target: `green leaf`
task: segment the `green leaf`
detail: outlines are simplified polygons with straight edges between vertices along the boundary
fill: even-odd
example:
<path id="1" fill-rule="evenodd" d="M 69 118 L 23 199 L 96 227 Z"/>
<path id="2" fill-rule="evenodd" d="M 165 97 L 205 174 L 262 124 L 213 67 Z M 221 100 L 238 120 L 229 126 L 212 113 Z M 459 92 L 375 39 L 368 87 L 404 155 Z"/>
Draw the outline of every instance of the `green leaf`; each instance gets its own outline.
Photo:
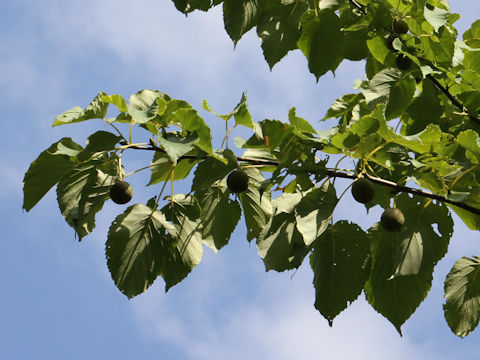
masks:
<path id="1" fill-rule="evenodd" d="M 443 25 L 447 24 L 448 20 L 449 11 L 428 5 L 427 4 L 424 8 L 424 16 L 427 21 L 433 26 L 436 32 L 438 32 L 440 27 L 445 26 Z"/>
<path id="2" fill-rule="evenodd" d="M 150 121 L 154 119 L 157 116 L 159 109 L 157 102 L 156 101 L 147 109 L 143 110 L 139 109 L 132 105 L 128 105 L 128 111 L 131 116 L 136 124 L 145 124 Z"/>
<path id="3" fill-rule="evenodd" d="M 106 131 L 98 131 L 93 134 L 89 136 L 86 142 L 86 146 L 82 152 L 78 156 L 80 161 L 86 160 L 93 155 L 97 153 L 109 151 L 115 149 L 115 145 L 122 139 L 121 137 Z"/>
<path id="4" fill-rule="evenodd" d="M 471 333 L 478 326 L 480 315 L 480 257 L 474 256 L 473 258 L 463 257 L 457 261 L 447 276 L 445 282 L 445 294 L 446 302 L 444 305 L 444 313 L 446 321 L 453 332 L 458 336 L 463 338 Z"/>
<path id="5" fill-rule="evenodd" d="M 480 91 L 467 91 L 458 95 L 458 98 L 462 105 L 467 108 L 468 112 L 472 114 L 477 114 L 479 109 L 480 109 Z"/>
<path id="6" fill-rule="evenodd" d="M 252 28 L 257 25 L 258 19 L 261 12 L 261 8 L 260 1 L 256 0 L 225 0 L 223 4 L 223 13 L 225 29 L 228 34 L 234 43 L 236 44 L 244 34 Z"/>
<path id="7" fill-rule="evenodd" d="M 328 321 L 331 327 L 334 318 L 359 296 L 368 277 L 369 271 L 369 240 L 367 234 L 359 227 L 346 221 L 340 221 L 326 230 L 314 245 L 314 249 L 310 257 L 310 264 L 314 274 L 313 284 L 315 288 L 315 307 Z"/>
<path id="8" fill-rule="evenodd" d="M 366 41 L 368 49 L 373 57 L 382 64 L 392 63 L 394 56 L 391 50 L 388 49 L 386 45 L 386 39 L 382 36 L 378 35 Z"/>
<path id="9" fill-rule="evenodd" d="M 463 34 L 463 38 L 465 41 L 466 45 L 467 45 L 472 48 L 480 48 L 480 20 L 476 20 L 472 25 L 470 29 L 469 29 Z"/>
<path id="10" fill-rule="evenodd" d="M 478 75 L 480 71 L 480 51 L 470 51 L 465 54 L 464 61 L 465 70 L 470 70 L 474 73 Z"/>
<path id="11" fill-rule="evenodd" d="M 301 16 L 306 10 L 308 6 L 306 1 L 299 1 L 286 4 L 281 2 L 277 5 L 265 11 L 259 21 L 257 28 L 257 33 L 262 42 L 262 48 L 265 59 L 269 65 L 270 69 L 290 51 L 297 48 L 297 42 L 301 33 Z"/>
<path id="12" fill-rule="evenodd" d="M 129 101 L 131 103 L 127 105 L 128 111 L 136 124 L 145 124 L 154 119 L 159 115 L 163 115 L 167 107 L 167 101 L 171 100 L 169 96 L 159 91 L 149 90 L 142 90 L 133 95 L 130 96 Z"/>
<path id="13" fill-rule="evenodd" d="M 246 142 L 245 147 L 259 147 L 263 148 L 266 147 L 272 151 L 276 149 L 284 140 L 290 136 L 292 131 L 292 127 L 288 124 L 286 124 L 278 120 L 272 120 L 266 119 L 257 123 L 255 129 L 255 134 Z"/>
<path id="14" fill-rule="evenodd" d="M 272 215 L 271 193 L 267 192 L 261 194 L 257 186 L 264 179 L 259 170 L 252 168 L 247 168 L 245 170 L 251 181 L 247 190 L 239 194 L 239 198 L 242 206 L 247 230 L 247 237 L 249 242 L 258 236 L 269 220 Z"/>
<path id="15" fill-rule="evenodd" d="M 416 134 L 408 136 L 403 136 L 398 134 L 387 124 L 386 119 L 376 113 L 376 117 L 379 123 L 379 128 L 377 132 L 384 140 L 390 143 L 396 143 L 421 154 L 428 153 L 434 150 L 441 144 L 447 145 L 445 142 L 449 140 L 437 125 L 429 125 L 422 131 Z M 380 104 L 378 108 L 382 108 Z"/>
<path id="16" fill-rule="evenodd" d="M 75 123 L 97 118 L 102 119 L 106 116 L 107 111 L 108 107 L 108 103 L 102 102 L 102 97 L 107 94 L 102 91 L 101 90 L 96 97 L 92 101 L 85 109 L 77 106 L 67 111 L 62 114 L 57 116 L 53 124 L 53 126 L 63 125 L 61 124 Z"/>
<path id="17" fill-rule="evenodd" d="M 191 134 L 185 137 L 180 134 L 176 133 L 168 132 L 170 133 L 159 134 L 157 135 L 160 141 L 163 148 L 171 160 L 173 165 L 177 165 L 177 160 L 192 150 L 197 142 L 199 141 L 199 137 L 195 134 Z"/>
<path id="18" fill-rule="evenodd" d="M 213 5 L 211 0 L 173 0 L 174 3 L 177 9 L 181 12 L 185 14 L 187 14 L 194 11 L 198 9 L 199 10 L 206 11 L 210 9 Z"/>
<path id="19" fill-rule="evenodd" d="M 29 212 L 43 196 L 67 173 L 75 166 L 76 160 L 76 156 L 81 152 L 82 147 L 74 142 L 69 138 L 62 138 L 61 140 L 53 144 L 46 150 L 41 153 L 31 164 L 24 177 L 23 184 L 24 199 L 22 208 Z"/>
<path id="20" fill-rule="evenodd" d="M 236 126 L 240 125 L 253 129 L 254 127 L 254 123 L 252 118 L 248 110 L 248 105 L 246 95 L 247 94 L 243 93 L 240 101 L 235 108 L 232 113 L 234 117 Z"/>
<path id="21" fill-rule="evenodd" d="M 462 208 L 449 204 L 448 206 L 454 211 L 471 230 L 480 230 L 480 216 Z"/>
<path id="22" fill-rule="evenodd" d="M 341 29 L 341 21 L 332 9 L 323 9 L 316 15 L 314 11 L 308 11 L 304 13 L 301 20 L 302 24 L 302 33 L 297 43 L 298 47 L 303 53 L 307 59 L 310 72 L 314 74 L 317 79 L 328 71 L 334 72 L 343 59 L 343 49 L 344 35 Z"/>
<path id="23" fill-rule="evenodd" d="M 478 133 L 472 130 L 466 130 L 457 135 L 457 140 L 458 144 L 467 149 L 466 156 L 469 160 L 476 164 L 480 163 L 480 139 Z"/>
<path id="24" fill-rule="evenodd" d="M 163 181 L 167 181 L 171 180 L 171 172 L 174 165 L 172 161 L 169 156 L 162 152 L 156 151 L 153 158 L 151 165 L 151 176 L 148 185 L 153 185 Z M 183 159 L 178 161 L 174 168 L 174 173 L 173 180 L 179 180 L 183 179 L 187 177 L 194 166 L 198 163 L 198 159 Z"/>
<path id="25" fill-rule="evenodd" d="M 403 194 L 397 200 L 397 207 L 402 210 L 406 218 L 404 228 L 400 233 L 387 232 L 378 224 L 374 225 L 369 231 L 371 242 L 372 270 L 369 279 L 365 285 L 366 298 L 372 306 L 392 323 L 400 333 L 402 325 L 416 309 L 426 296 L 431 286 L 433 269 L 436 263 L 443 257 L 447 250 L 449 239 L 453 230 L 453 222 L 446 207 L 442 205 L 428 204 L 427 200 L 420 201 Z M 437 229 L 438 235 L 435 231 L 433 223 Z"/>
<path id="26" fill-rule="evenodd" d="M 192 109 L 180 109 L 175 111 L 172 115 L 175 117 L 176 121 L 182 125 L 182 129 L 187 132 L 193 134 L 197 135 L 199 139 L 196 145 L 201 149 L 211 155 L 214 155 L 212 146 L 211 141 L 211 137 L 210 128 L 206 124 L 203 119 L 199 116 L 196 110 Z"/>
<path id="27" fill-rule="evenodd" d="M 296 108 L 294 107 L 289 110 L 288 116 L 290 124 L 294 127 L 297 131 L 302 132 L 314 134 L 316 133 L 316 131 L 308 121 L 304 119 L 297 116 L 296 113 Z"/>
<path id="28" fill-rule="evenodd" d="M 429 43 L 429 47 L 426 47 L 425 51 L 428 52 L 427 57 L 429 59 L 435 63 L 446 67 L 450 67 L 455 51 L 455 43 L 456 39 L 454 35 L 445 27 L 440 29 L 438 37 L 434 36 L 428 38 Z"/>
<path id="29" fill-rule="evenodd" d="M 303 194 L 299 192 L 295 192 L 293 193 L 285 193 L 273 199 L 272 200 L 272 205 L 274 209 L 275 214 L 281 213 L 285 213 L 290 214 L 295 212 L 296 207 L 303 197 Z"/>
<path id="30" fill-rule="evenodd" d="M 165 268 L 162 274 L 166 284 L 165 290 L 167 291 L 173 286 L 182 281 L 201 260 L 203 255 L 202 238 L 202 232 L 200 214 L 200 209 L 194 198 L 183 194 L 176 194 L 166 206 L 162 210 L 166 217 L 172 224 L 175 230 L 175 242 L 173 250 L 169 254 Z"/>
<path id="31" fill-rule="evenodd" d="M 161 91 L 155 90 L 144 89 L 137 92 L 129 97 L 129 105 L 134 107 L 139 110 L 147 110 L 159 99 L 165 100 L 166 103 L 172 99 L 169 96 Z"/>
<path id="32" fill-rule="evenodd" d="M 416 84 L 414 78 L 411 76 L 405 76 L 400 70 L 389 68 L 381 71 L 373 77 L 369 83 L 367 88 L 362 91 L 368 104 L 373 105 L 386 102 L 387 106 L 385 112 L 386 119 L 392 119 L 401 115 L 412 102 Z"/>
<path id="33" fill-rule="evenodd" d="M 429 203 L 425 200 L 420 201 L 417 197 L 411 198 L 402 194 L 397 200 L 397 207 L 402 210 L 405 216 L 405 224 L 396 239 L 398 245 L 395 254 L 395 270 L 392 276 L 411 275 L 418 274 L 422 268 L 433 268 L 437 263 L 447 252 L 450 238 L 453 232 L 453 222 L 449 214 L 446 206 Z M 438 227 L 438 233 L 434 230 Z"/>
<path id="34" fill-rule="evenodd" d="M 57 187 L 57 201 L 62 214 L 68 224 L 74 228 L 80 240 L 85 236 L 92 232 L 95 227 L 95 214 L 101 210 L 105 201 L 109 196 L 109 191 L 112 184 L 117 180 L 116 171 L 108 171 L 111 173 L 106 173 L 107 168 L 104 161 L 100 160 L 91 160 L 87 162 L 80 163 L 75 167 L 61 179 Z M 110 161 L 116 164 L 117 160 L 115 158 Z"/>
<path id="35" fill-rule="evenodd" d="M 334 186 L 331 185 L 329 181 L 326 181 L 321 188 L 316 188 L 305 195 L 296 207 L 295 212 L 296 224 L 297 228 L 302 235 L 306 245 L 309 246 L 327 229 L 328 225 L 338 201 Z"/>
<path id="36" fill-rule="evenodd" d="M 222 115 L 219 114 L 213 110 L 206 100 L 203 100 L 203 108 L 218 117 L 226 121 L 227 121 L 233 116 L 235 120 L 235 125 L 242 125 L 253 129 L 254 125 L 253 120 L 248 110 L 247 100 L 245 92 L 243 93 L 240 101 L 232 112 L 228 114 Z"/>
<path id="37" fill-rule="evenodd" d="M 367 300 L 373 308 L 388 319 L 395 327 L 401 335 L 401 325 L 410 317 L 426 296 L 431 286 L 433 269 L 423 269 L 415 275 L 402 276 L 392 277 L 395 268 L 396 260 L 395 254 L 397 247 L 395 237 L 396 233 L 388 233 L 382 229 L 374 226 L 369 231 L 371 243 L 372 268 L 370 276 L 364 287 Z"/>
<path id="38" fill-rule="evenodd" d="M 122 96 L 120 95 L 104 95 L 100 98 L 103 103 L 114 104 L 121 112 L 125 113 L 129 110 L 128 109 L 126 102 Z"/>
<path id="39" fill-rule="evenodd" d="M 239 203 L 229 198 L 229 194 L 224 186 L 212 186 L 204 188 L 194 194 L 199 202 L 201 209 L 200 215 L 202 226 L 202 235 L 204 243 L 216 251 L 227 245 L 231 235 L 241 217 L 241 209 Z"/>
<path id="40" fill-rule="evenodd" d="M 363 100 L 363 94 L 359 93 L 355 94 L 347 94 L 336 100 L 334 102 L 321 121 L 332 118 L 342 118 L 338 125 L 347 126 L 354 116 L 354 111 L 358 106 L 359 102 Z"/>
<path id="41" fill-rule="evenodd" d="M 343 58 L 353 61 L 359 61 L 365 59 L 368 55 L 369 49 L 366 42 L 368 38 L 368 34 L 366 30 L 361 30 L 357 31 L 345 31 L 344 33 Z"/>
<path id="42" fill-rule="evenodd" d="M 423 84 L 422 94 L 413 101 L 407 110 L 409 118 L 401 132 L 405 135 L 409 135 L 417 133 L 421 131 L 429 124 L 433 124 L 438 123 L 440 118 L 444 111 L 443 107 L 438 96 L 438 92 L 434 86 L 430 81 L 425 81 Z"/>
<path id="43" fill-rule="evenodd" d="M 192 184 L 192 190 L 196 193 L 212 186 L 215 182 L 219 181 L 224 178 L 232 171 L 237 167 L 237 164 L 235 156 L 231 150 L 225 150 L 223 153 L 224 157 L 229 160 L 227 163 L 223 162 L 212 157 L 209 157 L 201 161 L 198 165 L 195 171 L 195 175 Z"/>
<path id="44" fill-rule="evenodd" d="M 266 271 L 272 270 L 283 271 L 298 268 L 301 264 L 308 251 L 305 245 L 301 235 L 295 227 L 295 217 L 293 213 L 289 214 L 282 212 L 273 216 L 265 226 L 260 233 L 257 240 L 257 246 L 260 257 L 263 259 Z"/>
<path id="45" fill-rule="evenodd" d="M 106 250 L 107 264 L 113 280 L 120 291 L 130 298 L 142 293 L 150 286 L 165 267 L 167 254 L 171 253 L 173 246 L 173 240 L 171 235 L 177 231 L 166 219 L 161 212 L 141 204 L 137 204 L 130 207 L 115 219 L 110 227 L 106 244 Z"/>

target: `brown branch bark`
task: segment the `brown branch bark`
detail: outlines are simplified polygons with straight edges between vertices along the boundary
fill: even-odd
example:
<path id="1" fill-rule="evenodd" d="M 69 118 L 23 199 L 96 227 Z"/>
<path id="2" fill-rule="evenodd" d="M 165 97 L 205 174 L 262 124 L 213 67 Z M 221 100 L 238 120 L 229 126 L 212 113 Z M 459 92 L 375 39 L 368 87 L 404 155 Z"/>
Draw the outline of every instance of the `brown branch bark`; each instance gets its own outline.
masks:
<path id="1" fill-rule="evenodd" d="M 450 204 L 466 210 L 476 215 L 480 215 L 480 209 L 476 208 L 464 203 L 451 200 L 442 196 L 418 189 L 396 184 L 396 183 L 381 178 L 365 175 L 369 180 L 375 183 L 392 188 L 393 189 L 398 192 L 402 192 L 424 197 Z M 236 160 L 246 162 L 253 165 L 279 166 L 280 162 L 271 160 L 257 159 L 238 156 Z M 331 169 L 326 169 L 326 172 L 329 177 L 355 180 L 357 176 L 354 172 L 350 173 Z M 131 146 L 134 149 L 166 152 L 162 149 L 155 146 Z M 186 159 L 198 159 L 198 157 L 194 155 L 184 155 L 179 158 L 179 160 Z M 207 155 L 201 159 L 209 157 Z"/>

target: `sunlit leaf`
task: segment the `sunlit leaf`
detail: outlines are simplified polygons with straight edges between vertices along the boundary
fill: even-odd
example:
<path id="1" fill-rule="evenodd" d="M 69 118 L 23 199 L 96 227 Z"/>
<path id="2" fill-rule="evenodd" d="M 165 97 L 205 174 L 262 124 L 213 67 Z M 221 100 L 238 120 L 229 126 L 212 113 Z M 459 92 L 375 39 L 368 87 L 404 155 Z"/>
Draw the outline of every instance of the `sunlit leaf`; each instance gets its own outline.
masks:
<path id="1" fill-rule="evenodd" d="M 200 209 L 194 198 L 181 194 L 176 194 L 162 210 L 168 220 L 172 225 L 174 229 L 174 237 L 175 241 L 173 249 L 168 256 L 165 267 L 162 274 L 166 284 L 165 290 L 167 291 L 173 286 L 184 279 L 201 260 L 203 255 L 202 236 L 202 228 L 200 214 Z"/>
<path id="2" fill-rule="evenodd" d="M 313 284 L 315 288 L 315 307 L 328 321 L 331 327 L 334 318 L 359 296 L 368 277 L 369 271 L 369 242 L 367 234 L 358 226 L 341 220 L 323 232 L 314 245 L 314 249 L 310 257 L 310 264 L 314 274 Z"/>
<path id="3" fill-rule="evenodd" d="M 115 149 L 115 145 L 121 140 L 120 136 L 104 131 L 98 131 L 93 134 L 89 136 L 86 142 L 86 147 L 79 155 L 79 160 L 86 160 L 93 155 L 100 152 L 106 152 Z"/>
<path id="4" fill-rule="evenodd" d="M 122 96 L 120 95 L 104 95 L 101 97 L 101 101 L 105 103 L 113 104 L 122 112 L 127 112 L 128 108 L 126 102 Z"/>
<path id="5" fill-rule="evenodd" d="M 213 155 L 213 150 L 211 142 L 211 134 L 209 126 L 205 122 L 198 114 L 196 110 L 190 109 L 180 109 L 171 114 L 175 117 L 176 121 L 182 125 L 183 130 L 191 134 L 195 134 L 199 139 L 196 145 L 201 149 L 211 155 Z"/>
<path id="6" fill-rule="evenodd" d="M 227 121 L 233 116 L 235 120 L 235 124 L 245 126 L 253 129 L 254 125 L 253 120 L 248 110 L 247 98 L 244 92 L 240 101 L 232 112 L 228 114 L 223 115 L 219 114 L 213 110 L 206 100 L 203 101 L 203 109 L 207 110 L 216 116 L 222 119 Z"/>
<path id="7" fill-rule="evenodd" d="M 158 136 L 162 147 L 165 151 L 168 156 L 172 161 L 173 166 L 177 164 L 177 160 L 192 150 L 197 142 L 199 141 L 199 137 L 195 134 L 191 134 L 185 137 L 177 133 L 167 133 L 161 134 L 161 132 Z"/>
<path id="8" fill-rule="evenodd" d="M 108 107 L 108 103 L 102 102 L 102 97 L 107 94 L 101 91 L 92 101 L 86 108 L 82 108 L 77 106 L 67 111 L 62 114 L 57 116 L 52 126 L 56 126 L 64 124 L 81 122 L 92 119 L 103 119 L 106 115 Z"/>
<path id="9" fill-rule="evenodd" d="M 334 72 L 343 59 L 343 49 L 344 35 L 341 29 L 341 22 L 333 10 L 329 9 L 323 9 L 316 14 L 311 10 L 303 14 L 301 21 L 302 23 L 302 33 L 297 43 L 298 47 L 303 53 L 307 59 L 310 72 L 314 74 L 317 79 L 328 71 Z"/>
<path id="10" fill-rule="evenodd" d="M 395 327 L 400 334 L 401 332 L 401 326 L 414 312 L 426 296 L 431 286 L 433 269 L 431 267 L 422 269 L 415 275 L 411 275 L 392 277 L 396 262 L 397 234 L 387 232 L 380 227 L 375 226 L 369 230 L 369 235 L 371 244 L 372 267 L 370 276 L 364 287 L 367 300 L 373 308 L 388 319 Z"/>
<path id="11" fill-rule="evenodd" d="M 59 207 L 63 216 L 68 224 L 74 228 L 80 240 L 85 236 L 92 232 L 95 226 L 95 216 L 97 212 L 101 210 L 105 201 L 109 196 L 109 191 L 111 186 L 117 179 L 116 172 L 110 171 L 110 174 L 105 172 L 104 161 L 100 160 L 92 160 L 77 165 L 61 179 L 57 187 L 57 198 Z M 115 158 L 110 162 L 117 163 Z"/>
<path id="12" fill-rule="evenodd" d="M 157 151 L 154 155 L 151 165 L 151 176 L 148 185 L 152 185 L 164 181 L 168 181 L 172 179 L 172 173 L 173 175 L 173 180 L 180 180 L 186 178 L 195 165 L 197 164 L 198 160 L 194 159 L 183 159 L 177 162 L 175 166 L 170 158 L 164 153 Z"/>
<path id="13" fill-rule="evenodd" d="M 164 215 L 159 211 L 140 204 L 136 204 L 130 207 L 122 214 L 116 218 L 109 229 L 106 250 L 107 264 L 113 279 L 120 291 L 130 298 L 142 293 L 147 289 L 162 272 L 165 267 L 167 255 L 172 251 L 174 241 L 170 234 L 175 234 L 176 230 L 166 219 Z"/>
<path id="14" fill-rule="evenodd" d="M 447 323 L 453 332 L 458 336 L 463 338 L 468 335 L 477 327 L 480 316 L 480 258 L 475 256 L 473 258 L 463 257 L 457 261 L 446 278 L 445 283 L 445 294 L 446 302 L 444 305 L 444 312 Z"/>
<path id="15" fill-rule="evenodd" d="M 391 119 L 400 116 L 407 108 L 411 104 L 415 90 L 415 80 L 410 76 L 405 76 L 401 71 L 391 68 L 382 71 L 375 75 L 373 79 L 369 83 L 367 88 L 362 92 L 368 104 L 374 105 L 378 103 L 387 103 L 385 114 L 387 119 Z"/>
<path id="16" fill-rule="evenodd" d="M 202 224 L 202 234 L 203 242 L 216 251 L 227 245 L 231 235 L 241 217 L 241 209 L 239 203 L 231 199 L 225 187 L 219 186 L 206 187 L 195 193 L 201 208 L 200 216 Z"/>
<path id="17" fill-rule="evenodd" d="M 24 196 L 23 207 L 26 211 L 30 211 L 43 196 L 67 173 L 75 166 L 76 160 L 76 156 L 81 152 L 82 147 L 71 140 L 71 138 L 64 138 L 53 144 L 39 155 L 37 159 L 32 162 L 24 177 L 23 184 L 23 190 Z"/>
<path id="18" fill-rule="evenodd" d="M 263 259 L 266 271 L 272 270 L 281 271 L 298 268 L 308 252 L 301 235 L 295 227 L 294 214 L 288 214 L 283 212 L 273 215 L 260 233 L 257 240 L 257 246 L 260 257 Z"/>
<path id="19" fill-rule="evenodd" d="M 297 228 L 302 235 L 304 241 L 307 246 L 311 245 L 326 229 L 328 225 L 338 200 L 336 194 L 334 186 L 328 181 L 320 188 L 316 188 L 305 195 L 296 207 L 296 224 Z"/>
<path id="20" fill-rule="evenodd" d="M 244 192 L 239 194 L 239 198 L 242 206 L 247 230 L 247 239 L 250 241 L 257 237 L 266 225 L 272 215 L 272 206 L 269 193 L 268 192 L 261 194 L 255 182 L 259 184 L 264 178 L 258 170 L 249 168 L 245 170 L 251 179 L 248 189 Z"/>
<path id="21" fill-rule="evenodd" d="M 257 33 L 262 41 L 262 48 L 265 59 L 269 65 L 270 69 L 290 51 L 297 48 L 297 42 L 300 36 L 301 23 L 300 18 L 307 8 L 307 1 L 298 1 L 288 4 L 280 3 L 276 6 L 263 13 L 259 21 L 257 28 Z"/>
<path id="22" fill-rule="evenodd" d="M 448 22 L 448 19 L 449 11 L 428 5 L 427 4 L 424 8 L 424 15 L 425 19 L 436 29 L 434 30 L 438 32 L 439 28 L 444 25 Z"/>
<path id="23" fill-rule="evenodd" d="M 234 43 L 236 44 L 244 34 L 257 24 L 261 9 L 260 1 L 256 0 L 225 0 L 223 4 L 223 13 L 225 28 L 226 31 Z"/>

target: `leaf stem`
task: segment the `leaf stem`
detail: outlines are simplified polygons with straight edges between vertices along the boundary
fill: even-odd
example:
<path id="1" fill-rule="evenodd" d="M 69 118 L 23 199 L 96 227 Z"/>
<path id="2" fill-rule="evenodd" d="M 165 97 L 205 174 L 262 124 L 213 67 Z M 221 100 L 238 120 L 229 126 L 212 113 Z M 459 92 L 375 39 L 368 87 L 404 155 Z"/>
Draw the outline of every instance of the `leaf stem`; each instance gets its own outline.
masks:
<path id="1" fill-rule="evenodd" d="M 129 141 L 127 142 L 132 143 L 132 131 L 134 122 L 133 117 L 130 122 L 129 135 Z"/>
<path id="2" fill-rule="evenodd" d="M 103 119 L 104 121 L 111 126 L 112 126 L 122 139 L 126 142 L 128 142 L 128 141 L 122 133 L 118 128 L 118 127 L 114 125 L 115 124 L 108 122 L 104 117 Z"/>
<path id="3" fill-rule="evenodd" d="M 479 166 L 477 165 L 475 165 L 473 166 L 459 174 L 452 182 L 449 187 L 449 190 L 451 190 L 458 181 L 465 175 L 474 170 Z"/>
<path id="4" fill-rule="evenodd" d="M 150 165 L 140 168 L 129 173 L 124 176 L 123 178 L 125 178 L 129 176 L 139 172 L 150 168 L 154 166 L 154 164 L 150 164 Z"/>
<path id="5" fill-rule="evenodd" d="M 155 201 L 155 206 L 153 207 L 157 208 L 159 202 L 165 188 L 168 181 L 164 181 L 164 183 L 160 192 L 157 196 L 156 200 Z M 170 177 L 174 169 L 174 167 L 173 165 L 167 177 L 168 178 Z M 173 197 L 172 198 L 173 200 Z"/>

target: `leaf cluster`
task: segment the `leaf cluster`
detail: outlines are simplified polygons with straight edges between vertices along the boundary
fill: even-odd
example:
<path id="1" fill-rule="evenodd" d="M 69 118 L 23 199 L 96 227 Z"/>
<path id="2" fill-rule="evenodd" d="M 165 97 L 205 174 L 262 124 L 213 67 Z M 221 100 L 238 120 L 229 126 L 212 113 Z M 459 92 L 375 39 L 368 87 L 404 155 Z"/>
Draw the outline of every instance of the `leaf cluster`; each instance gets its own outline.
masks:
<path id="1" fill-rule="evenodd" d="M 290 51 L 299 49 L 307 60 L 308 70 L 318 79 L 329 71 L 334 72 L 342 61 L 365 61 L 365 78 L 356 82 L 354 91 L 337 99 L 321 120 L 336 119 L 338 124 L 327 131 L 317 131 L 311 123 L 297 115 L 295 107 L 288 112 L 288 121 L 269 119 L 253 122 L 244 93 L 231 114 L 217 114 L 205 100 L 202 107 L 225 123 L 225 135 L 220 149 L 213 149 L 210 125 L 186 101 L 175 99 L 157 90 L 142 90 L 126 99 L 100 92 L 86 108 L 76 107 L 56 117 L 54 126 L 99 119 L 113 131 L 98 131 L 89 137 L 84 148 L 65 137 L 40 154 L 24 175 L 24 209 L 28 211 L 56 184 L 59 209 L 80 240 L 95 228 L 95 216 L 109 197 L 109 188 L 118 180 L 150 169 L 149 186 L 159 190 L 147 204 L 133 204 L 116 218 L 109 229 L 106 245 L 107 263 L 116 286 L 129 298 L 143 292 L 161 275 L 167 289 L 183 280 L 202 259 L 204 245 L 217 252 L 226 246 L 243 213 L 248 241 L 255 241 L 266 270 L 284 271 L 298 268 L 309 257 L 315 291 L 315 306 L 331 325 L 335 317 L 363 292 L 370 305 L 401 331 L 401 326 L 415 311 L 431 289 L 433 268 L 446 253 L 453 230 L 452 212 L 456 213 L 472 231 L 480 230 L 480 55 L 480 21 L 475 22 L 460 41 L 454 23 L 460 15 L 450 13 L 447 0 L 374 1 L 314 0 L 173 0 L 177 9 L 186 14 L 222 5 L 225 30 L 236 45 L 245 33 L 255 28 L 270 69 Z M 477 327 L 480 311 L 477 273 L 479 258 L 461 258 L 445 280 L 445 317 L 453 332 L 463 338 Z M 393 204 L 405 214 L 404 224 L 398 232 L 385 231 L 376 219 L 366 231 L 347 219 L 333 222 L 333 212 L 343 204 L 334 184 L 337 177 L 353 180 L 364 177 L 374 183 L 374 197 L 357 194 L 368 209 L 377 206 L 387 209 Z M 152 151 L 151 164 L 126 174 L 122 161 L 124 151 Z M 227 186 L 227 175 L 241 168 L 249 178 L 247 190 L 233 194 Z M 190 193 L 163 195 L 167 183 L 183 179 L 193 175 Z M 239 154 L 229 148 L 230 134 L 241 125 L 253 132 L 248 139 L 234 138 Z M 339 169 L 344 158 L 355 162 L 353 169 Z M 118 111 L 116 117 L 106 118 L 110 106 Z M 143 133 L 142 142 L 133 139 Z"/>

